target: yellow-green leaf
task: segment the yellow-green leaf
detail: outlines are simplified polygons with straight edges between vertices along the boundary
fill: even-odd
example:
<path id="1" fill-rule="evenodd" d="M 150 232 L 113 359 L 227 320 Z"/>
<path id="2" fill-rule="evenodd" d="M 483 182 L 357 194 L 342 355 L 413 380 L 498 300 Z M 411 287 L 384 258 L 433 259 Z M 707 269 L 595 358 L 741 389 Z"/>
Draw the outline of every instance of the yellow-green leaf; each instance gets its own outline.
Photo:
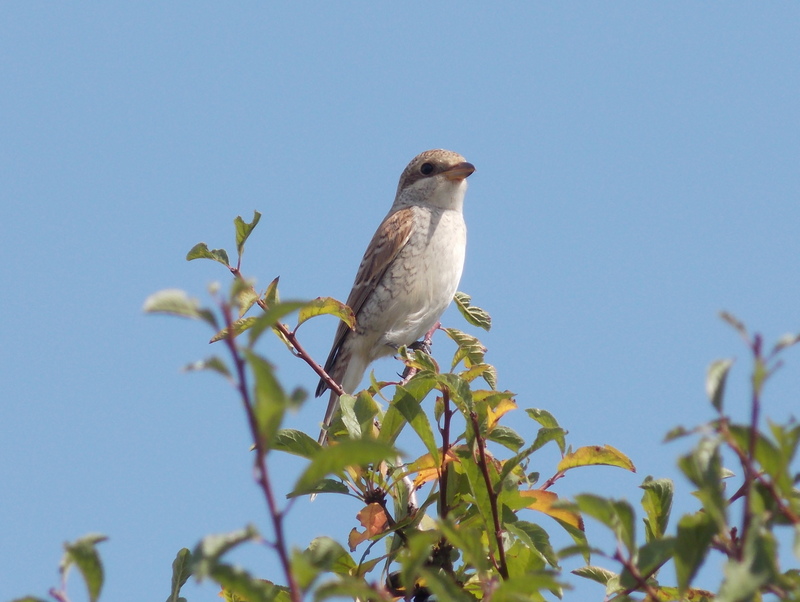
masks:
<path id="1" fill-rule="evenodd" d="M 261 218 L 261 214 L 257 211 L 254 211 L 253 221 L 250 223 L 246 223 L 239 215 L 235 218 L 234 222 L 236 233 L 236 244 L 239 257 L 242 255 L 245 242 Z"/>
<path id="2" fill-rule="evenodd" d="M 230 267 L 229 259 L 227 253 L 224 249 L 217 249 L 209 250 L 207 244 L 202 242 L 197 244 L 187 253 L 186 260 L 190 261 L 195 259 L 204 258 L 210 259 L 221 263 L 227 267 Z"/>
<path id="3" fill-rule="evenodd" d="M 568 509 L 553 506 L 558 500 L 557 494 L 546 490 L 537 489 L 520 491 L 519 494 L 525 498 L 533 498 L 526 507 L 543 513 L 555 519 L 560 520 L 582 531 L 584 530 L 584 525 L 582 517 L 578 513 Z"/>
<path id="4" fill-rule="evenodd" d="M 232 329 L 234 338 L 252 327 L 255 322 L 259 319 L 255 316 L 249 316 L 237 320 L 232 323 Z M 219 331 L 210 339 L 209 343 L 214 343 L 228 338 L 230 330 L 226 327 Z"/>
<path id="5" fill-rule="evenodd" d="M 355 316 L 352 310 L 345 304 L 331 297 L 319 297 L 307 303 L 307 304 L 300 309 L 298 316 L 298 326 L 313 317 L 325 314 L 335 315 L 348 325 L 351 329 L 355 327 Z"/>
<path id="6" fill-rule="evenodd" d="M 565 471 L 577 467 L 595 465 L 606 465 L 620 467 L 635 473 L 636 469 L 632 462 L 628 457 L 618 450 L 609 445 L 600 446 L 596 445 L 594 446 L 587 446 L 579 448 L 573 452 L 565 455 L 559 463 L 557 467 L 559 471 Z"/>
<path id="7" fill-rule="evenodd" d="M 454 297 L 454 300 L 458 309 L 467 322 L 475 326 L 482 328 L 488 332 L 491 327 L 491 317 L 486 311 L 478 307 L 471 305 L 471 296 L 461 292 L 457 292 Z"/>

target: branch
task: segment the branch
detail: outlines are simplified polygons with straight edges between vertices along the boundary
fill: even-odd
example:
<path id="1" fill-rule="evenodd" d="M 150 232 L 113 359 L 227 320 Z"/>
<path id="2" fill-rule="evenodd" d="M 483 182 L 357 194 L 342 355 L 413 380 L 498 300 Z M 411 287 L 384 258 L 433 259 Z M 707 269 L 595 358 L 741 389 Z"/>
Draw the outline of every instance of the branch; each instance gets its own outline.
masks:
<path id="1" fill-rule="evenodd" d="M 482 473 L 489 497 L 494 527 L 494 534 L 496 545 L 498 549 L 499 564 L 497 567 L 498 571 L 503 579 L 508 580 L 509 576 L 502 539 L 502 532 L 497 504 L 497 494 L 494 490 L 489 472 L 485 449 L 485 441 L 480 432 L 480 428 L 477 415 L 474 411 L 470 411 L 470 418 L 475 434 L 480 460 L 479 465 Z"/>
<path id="2" fill-rule="evenodd" d="M 545 490 L 549 489 L 556 481 L 566 476 L 565 471 L 557 471 L 554 475 L 547 479 L 540 489 Z"/>
<path id="3" fill-rule="evenodd" d="M 640 573 L 638 569 L 632 561 L 624 557 L 619 547 L 614 555 L 614 559 L 620 562 L 624 568 L 628 570 L 631 575 L 637 582 L 637 586 L 633 588 L 629 588 L 623 591 L 623 595 L 627 595 L 641 589 L 655 602 L 659 600 L 659 596 L 657 590 L 646 581 L 652 574 L 645 577 Z"/>
<path id="4" fill-rule="evenodd" d="M 266 461 L 266 449 L 259 430 L 246 379 L 245 361 L 241 355 L 233 337 L 226 337 L 225 340 L 231 354 L 237 372 L 237 386 L 242 399 L 255 446 L 256 456 L 254 462 L 255 479 L 263 493 L 268 507 L 275 535 L 275 548 L 285 575 L 290 593 L 293 602 L 301 602 L 302 595 L 291 571 L 283 525 L 283 514 L 277 506 L 268 473 Z M 233 321 L 230 307 L 227 303 L 223 303 L 221 308 L 226 322 L 226 326 L 231 333 Z"/>
<path id="5" fill-rule="evenodd" d="M 753 391 L 751 403 L 751 420 L 747 454 L 742 463 L 744 471 L 745 486 L 741 538 L 743 544 L 738 550 L 737 556 L 738 560 L 742 559 L 744 549 L 743 547 L 748 535 L 752 519 L 750 503 L 752 495 L 753 484 L 757 473 L 753 464 L 756 451 L 760 405 L 760 394 L 761 384 L 756 384 L 757 373 L 763 362 L 761 355 L 762 340 L 760 334 L 755 334 L 751 347 L 755 361 L 753 377 Z"/>
<path id="6" fill-rule="evenodd" d="M 447 460 L 451 445 L 450 440 L 450 433 L 451 419 L 455 411 L 451 410 L 449 390 L 446 386 L 442 388 L 443 410 L 443 425 L 440 431 L 442 438 L 442 456 L 439 474 L 440 508 L 440 515 L 442 519 L 446 519 L 449 513 L 448 494 L 448 465 Z"/>
<path id="7" fill-rule="evenodd" d="M 290 342 L 295 351 L 295 355 L 307 363 L 312 369 L 326 384 L 330 389 L 340 396 L 346 394 L 342 388 L 311 356 L 302 346 L 299 342 L 294 332 L 290 331 L 283 323 L 277 322 L 274 327 Z M 252 286 L 250 286 L 257 298 L 256 302 L 263 311 L 268 311 L 269 307 L 258 294 Z M 228 266 L 232 274 L 243 282 L 246 282 L 240 271 L 237 267 Z M 232 332 L 229 325 L 229 332 Z"/>
<path id="8" fill-rule="evenodd" d="M 720 432 L 724 438 L 726 443 L 737 456 L 744 469 L 745 475 L 750 475 L 737 492 L 729 499 L 729 503 L 744 495 L 747 499 L 747 492 L 753 480 L 757 481 L 767 489 L 781 514 L 794 525 L 800 524 L 800 516 L 786 503 L 773 482 L 765 477 L 764 473 L 757 471 L 753 463 L 753 458 L 741 449 L 731 434 L 727 427 L 727 422 L 720 422 Z M 750 501 L 746 499 L 746 504 Z M 743 531 L 742 538 L 745 536 Z"/>

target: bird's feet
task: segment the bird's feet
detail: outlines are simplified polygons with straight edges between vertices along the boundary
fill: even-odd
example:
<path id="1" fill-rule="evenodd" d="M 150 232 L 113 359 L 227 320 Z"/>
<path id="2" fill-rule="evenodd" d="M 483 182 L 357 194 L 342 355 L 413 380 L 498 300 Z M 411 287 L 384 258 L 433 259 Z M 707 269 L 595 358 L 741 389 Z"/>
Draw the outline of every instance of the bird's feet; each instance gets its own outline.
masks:
<path id="1" fill-rule="evenodd" d="M 438 321 L 435 326 L 428 331 L 423 339 L 415 342 L 408 346 L 408 349 L 412 351 L 420 350 L 429 355 L 432 353 L 432 337 L 435 330 L 439 328 L 440 324 Z M 406 383 L 416 374 L 417 369 L 407 365 L 401 376 L 402 380 L 401 385 Z"/>

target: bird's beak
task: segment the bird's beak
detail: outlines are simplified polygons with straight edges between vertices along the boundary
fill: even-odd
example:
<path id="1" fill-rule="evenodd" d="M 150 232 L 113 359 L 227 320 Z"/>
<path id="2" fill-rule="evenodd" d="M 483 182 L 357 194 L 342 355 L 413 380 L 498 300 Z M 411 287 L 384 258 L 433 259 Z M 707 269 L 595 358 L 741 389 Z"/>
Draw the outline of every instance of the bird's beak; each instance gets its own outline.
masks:
<path id="1" fill-rule="evenodd" d="M 475 171 L 475 167 L 470 163 L 465 161 L 457 164 L 442 172 L 447 179 L 453 181 L 460 181 L 465 179 Z"/>

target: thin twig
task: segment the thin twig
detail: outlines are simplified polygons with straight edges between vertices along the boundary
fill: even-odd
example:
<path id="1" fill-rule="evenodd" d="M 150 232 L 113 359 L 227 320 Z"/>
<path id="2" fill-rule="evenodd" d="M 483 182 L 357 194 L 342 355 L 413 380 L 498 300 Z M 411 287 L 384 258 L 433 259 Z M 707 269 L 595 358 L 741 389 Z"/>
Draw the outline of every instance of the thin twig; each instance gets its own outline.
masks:
<path id="1" fill-rule="evenodd" d="M 760 334 L 755 334 L 751 347 L 755 362 L 753 376 L 753 390 L 751 402 L 751 420 L 747 455 L 742 464 L 744 471 L 745 486 L 741 538 L 742 545 L 737 549 L 737 559 L 741 561 L 744 554 L 744 543 L 747 539 L 752 520 L 751 502 L 753 486 L 756 474 L 755 468 L 753 463 L 756 451 L 760 403 L 760 392 L 761 384 L 756 382 L 757 373 L 763 361 L 761 352 L 762 340 Z"/>
<path id="2" fill-rule="evenodd" d="M 480 428 L 477 415 L 474 411 L 470 411 L 470 418 L 475 434 L 476 442 L 480 459 L 479 465 L 485 482 L 490 503 L 494 528 L 494 535 L 498 552 L 498 564 L 497 569 L 503 579 L 507 580 L 509 575 L 502 538 L 502 532 L 497 504 L 497 494 L 494 490 L 489 472 L 488 463 L 485 450 L 485 441 L 480 432 Z"/>
<path id="3" fill-rule="evenodd" d="M 613 558 L 620 562 L 624 568 L 628 570 L 631 575 L 637 583 L 636 587 L 627 589 L 622 593 L 625 595 L 632 593 L 641 589 L 655 602 L 659 600 L 658 591 L 651 585 L 647 581 L 650 575 L 644 576 L 640 573 L 638 569 L 632 561 L 623 555 L 621 549 L 618 548 Z"/>
<path id="4" fill-rule="evenodd" d="M 443 425 L 440 430 L 442 437 L 442 456 L 439 474 L 440 508 L 440 515 L 442 519 L 446 519 L 449 512 L 447 480 L 448 482 L 448 464 L 447 459 L 450 452 L 450 433 L 451 419 L 454 413 L 450 406 L 450 399 L 449 390 L 446 386 L 442 388 L 443 410 Z"/>
<path id="5" fill-rule="evenodd" d="M 62 584 L 62 589 L 60 590 L 53 588 L 49 589 L 49 594 L 59 602 L 70 602 L 65 590 L 65 588 Z"/>
<path id="6" fill-rule="evenodd" d="M 772 497 L 776 505 L 779 512 L 794 525 L 800 524 L 800 516 L 791 509 L 786 503 L 773 482 L 765 477 L 763 473 L 757 471 L 750 456 L 740 448 L 727 427 L 727 423 L 722 422 L 720 428 L 720 432 L 724 438 L 727 444 L 737 456 L 746 474 L 752 474 L 750 481 L 755 480 L 765 487 Z M 746 495 L 747 485 L 746 481 L 735 494 L 730 498 L 729 503 L 742 496 L 743 491 Z"/>
<path id="7" fill-rule="evenodd" d="M 301 602 L 302 596 L 291 570 L 283 527 L 283 514 L 277 506 L 268 473 L 266 461 L 266 449 L 259 429 L 246 379 L 245 361 L 240 354 L 234 338 L 229 336 L 225 340 L 231 354 L 237 373 L 237 387 L 241 396 L 255 446 L 254 475 L 256 480 L 264 494 L 272 522 L 275 535 L 275 548 L 286 578 L 292 601 Z M 232 332 L 233 321 L 230 306 L 225 302 L 222 306 L 228 332 Z"/>
<path id="8" fill-rule="evenodd" d="M 544 490 L 548 489 L 558 480 L 566 476 L 565 471 L 558 471 L 546 481 L 539 489 Z"/>
<path id="9" fill-rule="evenodd" d="M 290 331 L 285 325 L 279 321 L 275 323 L 275 327 L 290 343 L 294 349 L 295 355 L 307 363 L 322 380 L 326 383 L 327 387 L 340 396 L 346 394 L 342 388 L 311 356 L 302 346 L 299 342 L 294 332 Z M 269 307 L 258 294 L 252 286 L 249 287 L 256 294 L 257 298 L 256 302 L 263 311 L 268 311 Z M 227 266 L 233 275 L 244 282 L 246 282 L 239 269 L 231 266 Z M 229 325 L 228 332 L 232 332 Z"/>

